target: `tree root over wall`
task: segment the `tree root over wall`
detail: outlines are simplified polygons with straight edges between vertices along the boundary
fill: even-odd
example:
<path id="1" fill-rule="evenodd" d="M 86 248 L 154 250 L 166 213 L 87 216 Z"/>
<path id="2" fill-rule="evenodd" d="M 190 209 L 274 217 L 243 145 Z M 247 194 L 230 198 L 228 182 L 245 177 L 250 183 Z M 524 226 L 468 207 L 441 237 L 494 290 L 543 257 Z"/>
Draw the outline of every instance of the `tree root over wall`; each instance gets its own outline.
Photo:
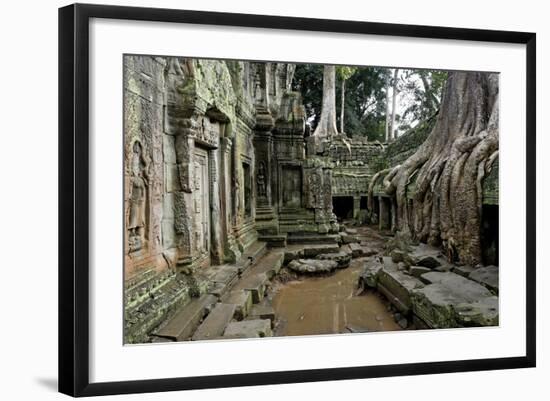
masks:
<path id="1" fill-rule="evenodd" d="M 400 165 L 382 172 L 384 190 L 389 195 L 394 196 L 397 207 L 397 231 L 416 240 L 443 247 L 450 261 L 466 263 L 475 266 L 481 262 L 481 238 L 480 231 L 482 207 L 482 181 L 490 171 L 493 162 L 498 155 L 498 122 L 499 118 L 498 91 L 498 75 L 478 72 L 450 72 L 443 95 L 441 106 L 434 128 L 424 143 L 406 160 Z M 372 192 L 374 180 L 380 178 L 378 173 L 369 187 L 369 203 L 372 203 Z M 413 193 L 407 195 L 407 187 L 415 179 Z M 411 205 L 408 199 L 412 198 L 412 211 Z"/>

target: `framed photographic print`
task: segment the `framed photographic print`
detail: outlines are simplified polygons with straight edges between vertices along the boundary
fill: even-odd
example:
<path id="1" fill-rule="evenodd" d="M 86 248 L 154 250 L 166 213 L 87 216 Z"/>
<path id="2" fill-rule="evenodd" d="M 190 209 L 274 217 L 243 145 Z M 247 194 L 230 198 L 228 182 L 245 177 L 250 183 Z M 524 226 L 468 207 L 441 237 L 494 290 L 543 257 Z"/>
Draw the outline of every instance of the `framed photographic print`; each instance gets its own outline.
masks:
<path id="1" fill-rule="evenodd" d="M 175 10 L 77 4 L 59 9 L 59 391 L 75 396 L 162 391 L 527 367 L 535 366 L 535 33 L 530 33 Z"/>

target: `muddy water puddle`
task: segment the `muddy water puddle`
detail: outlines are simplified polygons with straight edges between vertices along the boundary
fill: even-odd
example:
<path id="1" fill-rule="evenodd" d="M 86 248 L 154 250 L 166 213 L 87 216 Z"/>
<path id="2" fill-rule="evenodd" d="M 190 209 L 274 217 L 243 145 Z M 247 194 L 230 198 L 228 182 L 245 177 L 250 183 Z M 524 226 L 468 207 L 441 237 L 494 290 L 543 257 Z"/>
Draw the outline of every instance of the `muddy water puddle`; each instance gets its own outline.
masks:
<path id="1" fill-rule="evenodd" d="M 383 331 L 402 330 L 394 321 L 392 313 L 387 310 L 387 303 L 375 293 L 371 292 L 356 295 L 359 276 L 362 270 L 363 262 L 359 259 L 355 259 L 349 268 L 336 271 L 333 275 L 322 277 L 307 277 L 284 284 L 278 284 L 272 302 L 278 322 L 274 335 L 284 336 L 345 333 L 369 331 Z"/>

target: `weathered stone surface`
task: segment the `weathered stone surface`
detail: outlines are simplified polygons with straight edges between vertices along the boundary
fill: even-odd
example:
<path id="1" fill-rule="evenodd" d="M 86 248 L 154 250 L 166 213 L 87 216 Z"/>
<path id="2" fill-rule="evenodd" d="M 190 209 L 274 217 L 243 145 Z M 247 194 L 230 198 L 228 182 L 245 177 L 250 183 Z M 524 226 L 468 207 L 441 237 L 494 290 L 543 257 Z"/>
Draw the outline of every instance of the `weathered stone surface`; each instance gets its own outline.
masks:
<path id="1" fill-rule="evenodd" d="M 498 294 L 499 288 L 499 268 L 496 266 L 487 266 L 475 269 L 469 274 L 468 278 L 477 282 L 483 285 L 492 291 L 496 294 Z"/>
<path id="2" fill-rule="evenodd" d="M 368 287 L 371 288 L 376 288 L 378 281 L 378 274 L 383 265 L 377 261 L 370 260 L 366 263 L 363 271 L 360 276 L 359 281 L 359 286 L 362 288 Z"/>
<path id="3" fill-rule="evenodd" d="M 319 254 L 316 258 L 320 260 L 331 260 L 337 262 L 338 266 L 338 268 L 345 268 L 349 266 L 352 258 L 352 254 L 348 253 L 341 251 L 342 252 L 333 253 Z"/>
<path id="4" fill-rule="evenodd" d="M 218 299 L 214 296 L 209 294 L 193 300 L 189 305 L 184 307 L 169 321 L 161 329 L 155 330 L 153 334 L 158 337 L 164 337 L 176 341 L 180 341 L 189 339 L 199 324 L 201 320 L 216 303 Z"/>
<path id="5" fill-rule="evenodd" d="M 488 299 L 493 296 L 486 288 L 479 284 L 454 273 L 429 272 L 421 276 L 425 281 L 431 283 L 422 288 L 414 290 L 411 297 L 414 313 L 431 328 L 442 328 L 461 327 L 469 318 L 469 324 L 494 321 L 499 318 L 487 318 L 493 312 L 488 305 L 493 305 Z M 457 305 L 461 305 L 462 317 L 457 311 Z"/>
<path id="6" fill-rule="evenodd" d="M 301 273 L 313 273 L 311 274 L 320 273 L 327 273 L 332 271 L 338 267 L 338 263 L 336 261 L 328 260 L 304 259 L 298 259 L 290 262 L 288 266 L 291 270 Z"/>
<path id="7" fill-rule="evenodd" d="M 363 246 L 357 243 L 350 243 L 350 244 L 346 246 L 351 250 L 353 259 L 354 258 L 371 256 L 377 253 L 376 251 L 368 247 Z"/>
<path id="8" fill-rule="evenodd" d="M 234 317 L 238 320 L 243 320 L 248 314 L 253 305 L 252 294 L 250 291 L 240 290 L 233 290 L 222 297 L 222 302 L 235 305 L 235 312 Z"/>
<path id="9" fill-rule="evenodd" d="M 404 261 L 406 257 L 406 253 L 403 251 L 399 249 L 394 249 L 390 252 L 390 256 L 393 262 L 396 263 L 402 262 Z"/>
<path id="10" fill-rule="evenodd" d="M 423 274 L 431 271 L 431 269 L 426 267 L 420 266 L 410 266 L 409 271 L 411 275 L 418 278 Z"/>
<path id="11" fill-rule="evenodd" d="M 420 258 L 416 261 L 416 265 L 426 267 L 430 269 L 434 269 L 440 266 L 441 266 L 441 264 L 434 256 L 428 255 Z"/>
<path id="12" fill-rule="evenodd" d="M 275 312 L 272 306 L 268 305 L 257 304 L 259 305 L 254 305 L 250 311 L 248 318 L 248 319 L 252 320 L 259 319 L 268 319 L 272 322 L 272 326 L 275 319 Z"/>
<path id="13" fill-rule="evenodd" d="M 462 303 L 455 306 L 455 308 L 457 315 L 457 320 L 459 324 L 466 327 L 471 326 L 497 326 L 499 323 L 499 301 L 497 296 L 483 298 L 473 303 Z"/>
<path id="14" fill-rule="evenodd" d="M 472 266 L 466 265 L 462 265 L 464 266 L 454 266 L 452 270 L 455 273 L 467 278 L 469 275 L 474 269 Z"/>
<path id="15" fill-rule="evenodd" d="M 201 340 L 209 340 L 218 338 L 222 336 L 227 325 L 234 317 L 236 306 L 232 304 L 224 304 L 218 303 L 204 320 L 192 336 L 192 340 L 196 341 Z"/>
<path id="16" fill-rule="evenodd" d="M 412 304 L 411 301 L 411 294 L 413 290 L 424 287 L 424 284 L 419 280 L 400 271 L 393 271 L 385 268 L 381 268 L 378 273 L 378 280 L 377 287 L 399 311 L 406 315 L 411 311 Z"/>
<path id="17" fill-rule="evenodd" d="M 226 338 L 252 338 L 267 337 L 272 336 L 271 325 L 271 321 L 268 319 L 259 319 L 255 320 L 245 320 L 238 322 L 232 322 L 228 324 L 225 330 L 223 337 Z"/>
<path id="18" fill-rule="evenodd" d="M 342 243 L 345 244 L 359 243 L 360 241 L 356 235 L 348 234 L 343 234 L 341 235 Z"/>
<path id="19" fill-rule="evenodd" d="M 257 303 L 261 302 L 264 297 L 266 290 L 267 285 L 269 281 L 265 273 L 260 273 L 250 272 L 252 273 L 243 278 L 235 285 L 234 290 L 243 290 L 252 292 L 252 297 L 253 303 Z"/>
<path id="20" fill-rule="evenodd" d="M 261 259 L 258 262 L 254 268 L 255 273 L 264 273 L 267 277 L 270 280 L 279 273 L 283 263 L 284 254 L 280 251 L 271 251 L 265 256 Z"/>

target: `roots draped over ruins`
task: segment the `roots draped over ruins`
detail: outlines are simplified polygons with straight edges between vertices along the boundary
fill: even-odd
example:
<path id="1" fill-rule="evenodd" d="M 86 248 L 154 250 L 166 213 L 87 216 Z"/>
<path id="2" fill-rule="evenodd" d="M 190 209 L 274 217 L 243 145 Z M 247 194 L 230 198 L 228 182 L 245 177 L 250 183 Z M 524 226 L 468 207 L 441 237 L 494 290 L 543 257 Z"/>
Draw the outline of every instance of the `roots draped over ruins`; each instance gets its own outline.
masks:
<path id="1" fill-rule="evenodd" d="M 481 237 L 480 233 L 482 206 L 482 181 L 487 176 L 498 153 L 498 127 L 499 113 L 498 90 L 498 75 L 474 72 L 450 72 L 443 95 L 440 109 L 434 127 L 424 143 L 402 164 L 384 172 L 383 184 L 385 192 L 394 197 L 397 205 L 397 231 L 416 240 L 436 245 L 442 245 L 450 261 L 465 263 L 474 266 L 481 262 Z M 369 197 L 372 197 L 373 184 L 369 186 Z"/>

